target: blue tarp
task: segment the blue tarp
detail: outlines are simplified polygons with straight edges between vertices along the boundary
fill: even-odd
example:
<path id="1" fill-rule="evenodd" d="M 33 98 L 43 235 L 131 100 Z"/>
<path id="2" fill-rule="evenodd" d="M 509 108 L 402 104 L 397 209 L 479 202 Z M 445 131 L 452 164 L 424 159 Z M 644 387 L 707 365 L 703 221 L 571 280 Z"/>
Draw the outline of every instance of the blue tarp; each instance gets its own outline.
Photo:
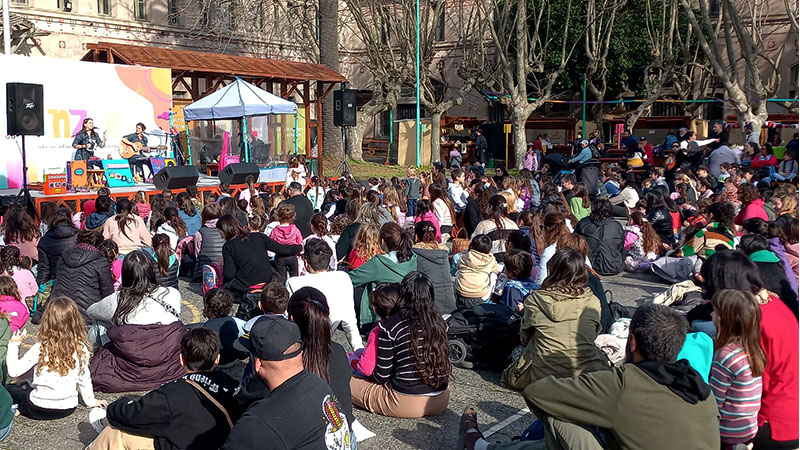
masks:
<path id="1" fill-rule="evenodd" d="M 244 117 L 269 115 L 274 114 L 297 114 L 297 105 L 293 102 L 283 99 L 237 77 L 234 82 L 199 100 L 183 108 L 184 116 L 186 121 L 225 119 L 236 119 Z"/>

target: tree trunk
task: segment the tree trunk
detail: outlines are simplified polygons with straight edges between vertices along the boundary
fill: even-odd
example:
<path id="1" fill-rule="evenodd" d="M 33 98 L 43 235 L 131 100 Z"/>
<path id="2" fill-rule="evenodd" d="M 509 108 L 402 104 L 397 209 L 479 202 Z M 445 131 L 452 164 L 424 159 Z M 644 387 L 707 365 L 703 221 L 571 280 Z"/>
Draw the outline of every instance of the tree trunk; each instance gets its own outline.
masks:
<path id="1" fill-rule="evenodd" d="M 319 23 L 318 40 L 320 63 L 340 73 L 340 65 L 338 41 L 338 0 L 318 0 L 319 13 L 318 17 Z M 327 154 L 340 158 L 344 156 L 342 145 L 341 130 L 333 124 L 333 95 L 330 93 L 323 104 L 323 111 L 321 122 L 323 129 L 323 145 L 319 147 Z"/>
<path id="2" fill-rule="evenodd" d="M 436 111 L 431 111 L 431 159 L 432 163 L 440 161 L 440 148 L 441 126 L 441 122 L 442 112 Z"/>
<path id="3" fill-rule="evenodd" d="M 511 106 L 511 118 L 515 157 L 516 157 L 516 167 L 522 170 L 527 150 L 527 144 L 525 124 L 529 115 L 525 106 Z"/>
<path id="4" fill-rule="evenodd" d="M 358 120 L 356 126 L 346 128 L 347 148 L 347 157 L 350 159 L 363 162 L 363 152 L 362 148 L 363 134 L 366 127 L 366 121 Z"/>

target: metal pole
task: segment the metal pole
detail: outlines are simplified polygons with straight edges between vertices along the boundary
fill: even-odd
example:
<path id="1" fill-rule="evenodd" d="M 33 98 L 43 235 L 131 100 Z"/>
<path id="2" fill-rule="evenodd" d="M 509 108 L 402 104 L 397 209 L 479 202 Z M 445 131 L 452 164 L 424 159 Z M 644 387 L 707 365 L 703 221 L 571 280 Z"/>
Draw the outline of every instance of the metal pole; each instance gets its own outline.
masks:
<path id="1" fill-rule="evenodd" d="M 582 112 L 582 139 L 586 139 L 586 96 L 587 80 L 584 75 L 583 82 L 583 89 Z"/>
<path id="2" fill-rule="evenodd" d="M 190 133 L 190 122 L 189 120 L 185 120 L 185 129 L 187 140 L 187 147 L 188 161 L 189 165 L 193 165 L 191 146 Z"/>
<path id="3" fill-rule="evenodd" d="M 393 110 L 389 110 L 389 123 L 390 127 L 389 132 L 389 145 L 387 159 L 387 162 L 390 158 L 393 142 Z"/>
<path id="4" fill-rule="evenodd" d="M 420 117 L 421 113 L 420 102 L 420 33 L 420 1 L 416 0 L 416 59 L 415 64 L 416 86 L 416 121 L 415 125 L 416 145 L 416 166 L 419 167 L 421 160 L 420 154 L 421 146 L 421 128 Z"/>
<path id="5" fill-rule="evenodd" d="M 3 35 L 4 51 L 5 55 L 11 55 L 11 41 L 10 18 L 10 0 L 2 0 L 2 5 Z"/>

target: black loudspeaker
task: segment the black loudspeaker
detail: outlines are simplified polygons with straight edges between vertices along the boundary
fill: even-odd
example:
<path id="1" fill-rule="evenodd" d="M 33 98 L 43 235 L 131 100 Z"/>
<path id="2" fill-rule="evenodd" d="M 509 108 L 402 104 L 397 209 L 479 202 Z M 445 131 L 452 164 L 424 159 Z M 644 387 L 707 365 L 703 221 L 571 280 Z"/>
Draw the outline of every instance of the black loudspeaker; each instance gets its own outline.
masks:
<path id="1" fill-rule="evenodd" d="M 334 116 L 333 120 L 335 126 L 356 126 L 356 121 L 357 91 L 348 89 L 334 91 Z"/>
<path id="2" fill-rule="evenodd" d="M 260 174 L 258 166 L 254 163 L 233 163 L 225 166 L 219 173 L 219 179 L 221 183 L 226 183 L 231 185 L 244 184 L 247 176 L 252 175 L 257 183 Z"/>
<path id="3" fill-rule="evenodd" d="M 197 169 L 193 166 L 168 166 L 161 169 L 153 178 L 153 182 L 158 189 L 166 189 L 164 188 L 175 189 L 184 188 L 191 185 L 195 185 L 199 177 Z"/>
<path id="4" fill-rule="evenodd" d="M 7 100 L 6 104 L 7 124 L 7 135 L 31 135 L 40 136 L 44 134 L 43 86 L 39 84 L 17 83 L 6 83 Z"/>

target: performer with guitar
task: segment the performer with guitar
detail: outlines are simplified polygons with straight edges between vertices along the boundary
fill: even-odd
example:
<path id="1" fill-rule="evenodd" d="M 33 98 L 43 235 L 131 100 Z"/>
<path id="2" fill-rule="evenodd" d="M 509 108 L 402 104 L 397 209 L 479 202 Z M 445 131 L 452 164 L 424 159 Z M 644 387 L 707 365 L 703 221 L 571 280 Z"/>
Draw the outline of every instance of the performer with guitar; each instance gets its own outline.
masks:
<path id="1" fill-rule="evenodd" d="M 102 163 L 99 159 L 94 157 L 94 149 L 98 147 L 105 147 L 106 141 L 106 132 L 104 131 L 102 141 L 95 131 L 96 129 L 91 118 L 86 118 L 83 122 L 83 128 L 74 138 L 72 145 L 76 150 L 74 156 L 74 160 L 86 160 L 88 169 L 95 167 L 101 170 L 103 169 Z"/>
<path id="2" fill-rule="evenodd" d="M 142 123 L 136 123 L 136 132 L 132 134 L 123 137 L 122 140 L 123 147 L 121 151 L 121 156 L 128 159 L 131 169 L 134 174 L 138 171 L 141 175 L 142 180 L 146 181 L 144 170 L 145 165 L 150 169 L 150 179 L 154 174 L 153 168 L 149 158 L 141 153 L 143 149 L 147 146 L 147 137 L 143 134 L 147 127 Z"/>

